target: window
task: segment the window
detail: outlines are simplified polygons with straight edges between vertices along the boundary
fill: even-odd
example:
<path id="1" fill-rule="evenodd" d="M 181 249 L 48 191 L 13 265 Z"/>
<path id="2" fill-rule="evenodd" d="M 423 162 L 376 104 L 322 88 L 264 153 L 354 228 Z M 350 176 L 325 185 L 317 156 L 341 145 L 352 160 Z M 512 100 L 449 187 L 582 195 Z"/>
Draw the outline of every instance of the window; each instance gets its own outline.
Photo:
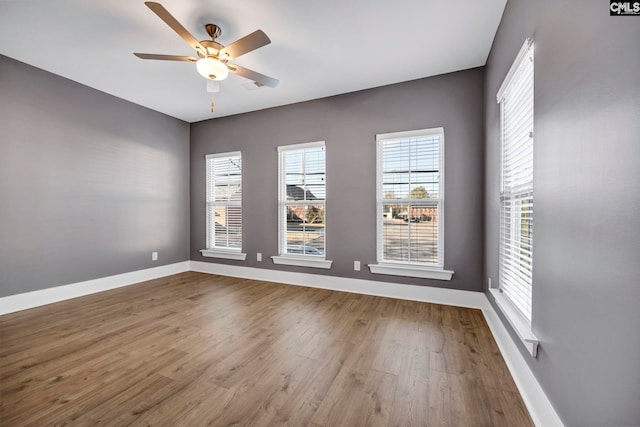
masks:
<path id="1" fill-rule="evenodd" d="M 534 65 L 533 60 L 533 45 L 530 39 L 526 41 L 498 93 L 496 101 L 500 104 L 501 120 L 501 170 L 499 288 L 504 295 L 530 323 L 531 319 L 532 297 L 533 203 L 533 151 L 534 147 L 533 128 Z"/>
<path id="2" fill-rule="evenodd" d="M 325 146 L 324 142 L 309 143 L 278 147 L 279 157 L 279 256 L 273 257 L 274 263 L 323 268 L 330 268 L 332 262 L 325 260 L 326 241 L 325 236 L 325 212 L 326 190 L 325 155 Z"/>
<path id="3" fill-rule="evenodd" d="M 200 250 L 204 256 L 242 260 L 246 259 L 246 254 L 241 253 L 242 245 L 242 175 L 241 156 L 240 152 L 206 155 L 206 228 L 207 232 L 206 241 L 207 249 Z"/>
<path id="4" fill-rule="evenodd" d="M 373 273 L 400 275 L 450 280 L 452 272 L 443 270 L 443 203 L 444 197 L 443 162 L 444 132 L 442 128 L 420 130 L 377 135 L 377 236 L 378 264 L 369 266 Z"/>

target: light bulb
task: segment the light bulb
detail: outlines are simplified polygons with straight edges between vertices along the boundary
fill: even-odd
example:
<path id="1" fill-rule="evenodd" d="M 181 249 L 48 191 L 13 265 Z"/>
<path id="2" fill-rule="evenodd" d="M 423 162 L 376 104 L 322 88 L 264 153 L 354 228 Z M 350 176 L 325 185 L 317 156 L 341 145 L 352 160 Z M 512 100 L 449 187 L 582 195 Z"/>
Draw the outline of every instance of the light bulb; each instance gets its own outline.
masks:
<path id="1" fill-rule="evenodd" d="M 197 71 L 204 77 L 211 80 L 223 80 L 228 77 L 229 71 L 226 65 L 218 60 L 214 58 L 209 57 L 205 57 L 198 60 L 196 64 Z"/>

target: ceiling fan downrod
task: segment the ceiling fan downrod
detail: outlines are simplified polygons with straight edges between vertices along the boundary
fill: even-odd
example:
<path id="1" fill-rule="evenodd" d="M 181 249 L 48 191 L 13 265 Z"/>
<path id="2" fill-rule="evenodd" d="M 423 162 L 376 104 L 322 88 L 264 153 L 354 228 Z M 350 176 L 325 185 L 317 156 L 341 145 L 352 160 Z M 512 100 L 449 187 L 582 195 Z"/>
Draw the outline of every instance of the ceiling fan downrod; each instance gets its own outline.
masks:
<path id="1" fill-rule="evenodd" d="M 214 24 L 207 24 L 206 23 L 205 28 L 206 31 L 213 41 L 221 35 L 222 31 L 220 27 Z"/>

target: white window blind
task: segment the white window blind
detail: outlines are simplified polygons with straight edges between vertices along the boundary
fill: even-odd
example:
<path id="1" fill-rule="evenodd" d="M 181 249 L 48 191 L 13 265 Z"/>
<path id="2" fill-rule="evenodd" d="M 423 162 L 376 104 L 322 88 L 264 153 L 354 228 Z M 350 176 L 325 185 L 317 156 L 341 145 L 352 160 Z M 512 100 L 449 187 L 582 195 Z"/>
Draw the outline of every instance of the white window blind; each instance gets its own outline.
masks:
<path id="1" fill-rule="evenodd" d="M 444 134 L 442 128 L 377 135 L 378 154 L 377 217 L 377 236 L 378 262 L 404 263 L 436 267 L 443 267 L 443 219 L 442 210 L 444 194 L 443 173 L 443 152 Z"/>
<path id="2" fill-rule="evenodd" d="M 530 323 L 531 321 L 532 293 L 533 205 L 533 146 L 534 80 L 533 45 L 528 39 L 515 61 L 498 93 L 501 115 L 501 170 L 500 251 L 499 282 L 500 289 Z"/>
<path id="3" fill-rule="evenodd" d="M 311 256 L 325 259 L 325 211 L 326 191 L 325 148 L 324 142 L 309 143 L 278 147 L 280 172 L 279 187 L 279 255 Z"/>
<path id="4" fill-rule="evenodd" d="M 207 249 L 218 249 L 236 251 L 240 252 L 242 245 L 242 175 L 241 156 L 240 152 L 206 155 L 206 206 L 207 238 Z"/>

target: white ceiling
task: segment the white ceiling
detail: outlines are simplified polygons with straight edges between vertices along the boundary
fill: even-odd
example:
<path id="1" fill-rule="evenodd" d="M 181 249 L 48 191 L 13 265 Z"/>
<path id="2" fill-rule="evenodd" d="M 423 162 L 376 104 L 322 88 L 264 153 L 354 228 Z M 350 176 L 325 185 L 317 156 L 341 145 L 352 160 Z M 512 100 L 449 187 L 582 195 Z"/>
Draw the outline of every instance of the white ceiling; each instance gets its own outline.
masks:
<path id="1" fill-rule="evenodd" d="M 260 28 L 271 38 L 271 44 L 240 57 L 233 62 L 280 80 L 278 87 L 249 90 L 243 85 L 250 81 L 234 75 L 221 82 L 221 91 L 214 95 L 216 112 L 210 113 L 211 94 L 206 92 L 206 80 L 197 73 L 194 63 L 140 60 L 132 52 L 193 55 L 194 51 L 147 7 L 143 1 L 121 0 L 96 1 L 84 0 L 2 0 L 0 4 L 0 53 L 105 92 L 189 122 L 251 111 L 375 87 L 484 65 L 507 0 L 463 0 L 455 2 L 429 0 L 160 0 L 164 7 L 199 40 L 208 39 L 203 25 L 213 22 L 222 28 L 221 43 L 226 45 Z"/>

